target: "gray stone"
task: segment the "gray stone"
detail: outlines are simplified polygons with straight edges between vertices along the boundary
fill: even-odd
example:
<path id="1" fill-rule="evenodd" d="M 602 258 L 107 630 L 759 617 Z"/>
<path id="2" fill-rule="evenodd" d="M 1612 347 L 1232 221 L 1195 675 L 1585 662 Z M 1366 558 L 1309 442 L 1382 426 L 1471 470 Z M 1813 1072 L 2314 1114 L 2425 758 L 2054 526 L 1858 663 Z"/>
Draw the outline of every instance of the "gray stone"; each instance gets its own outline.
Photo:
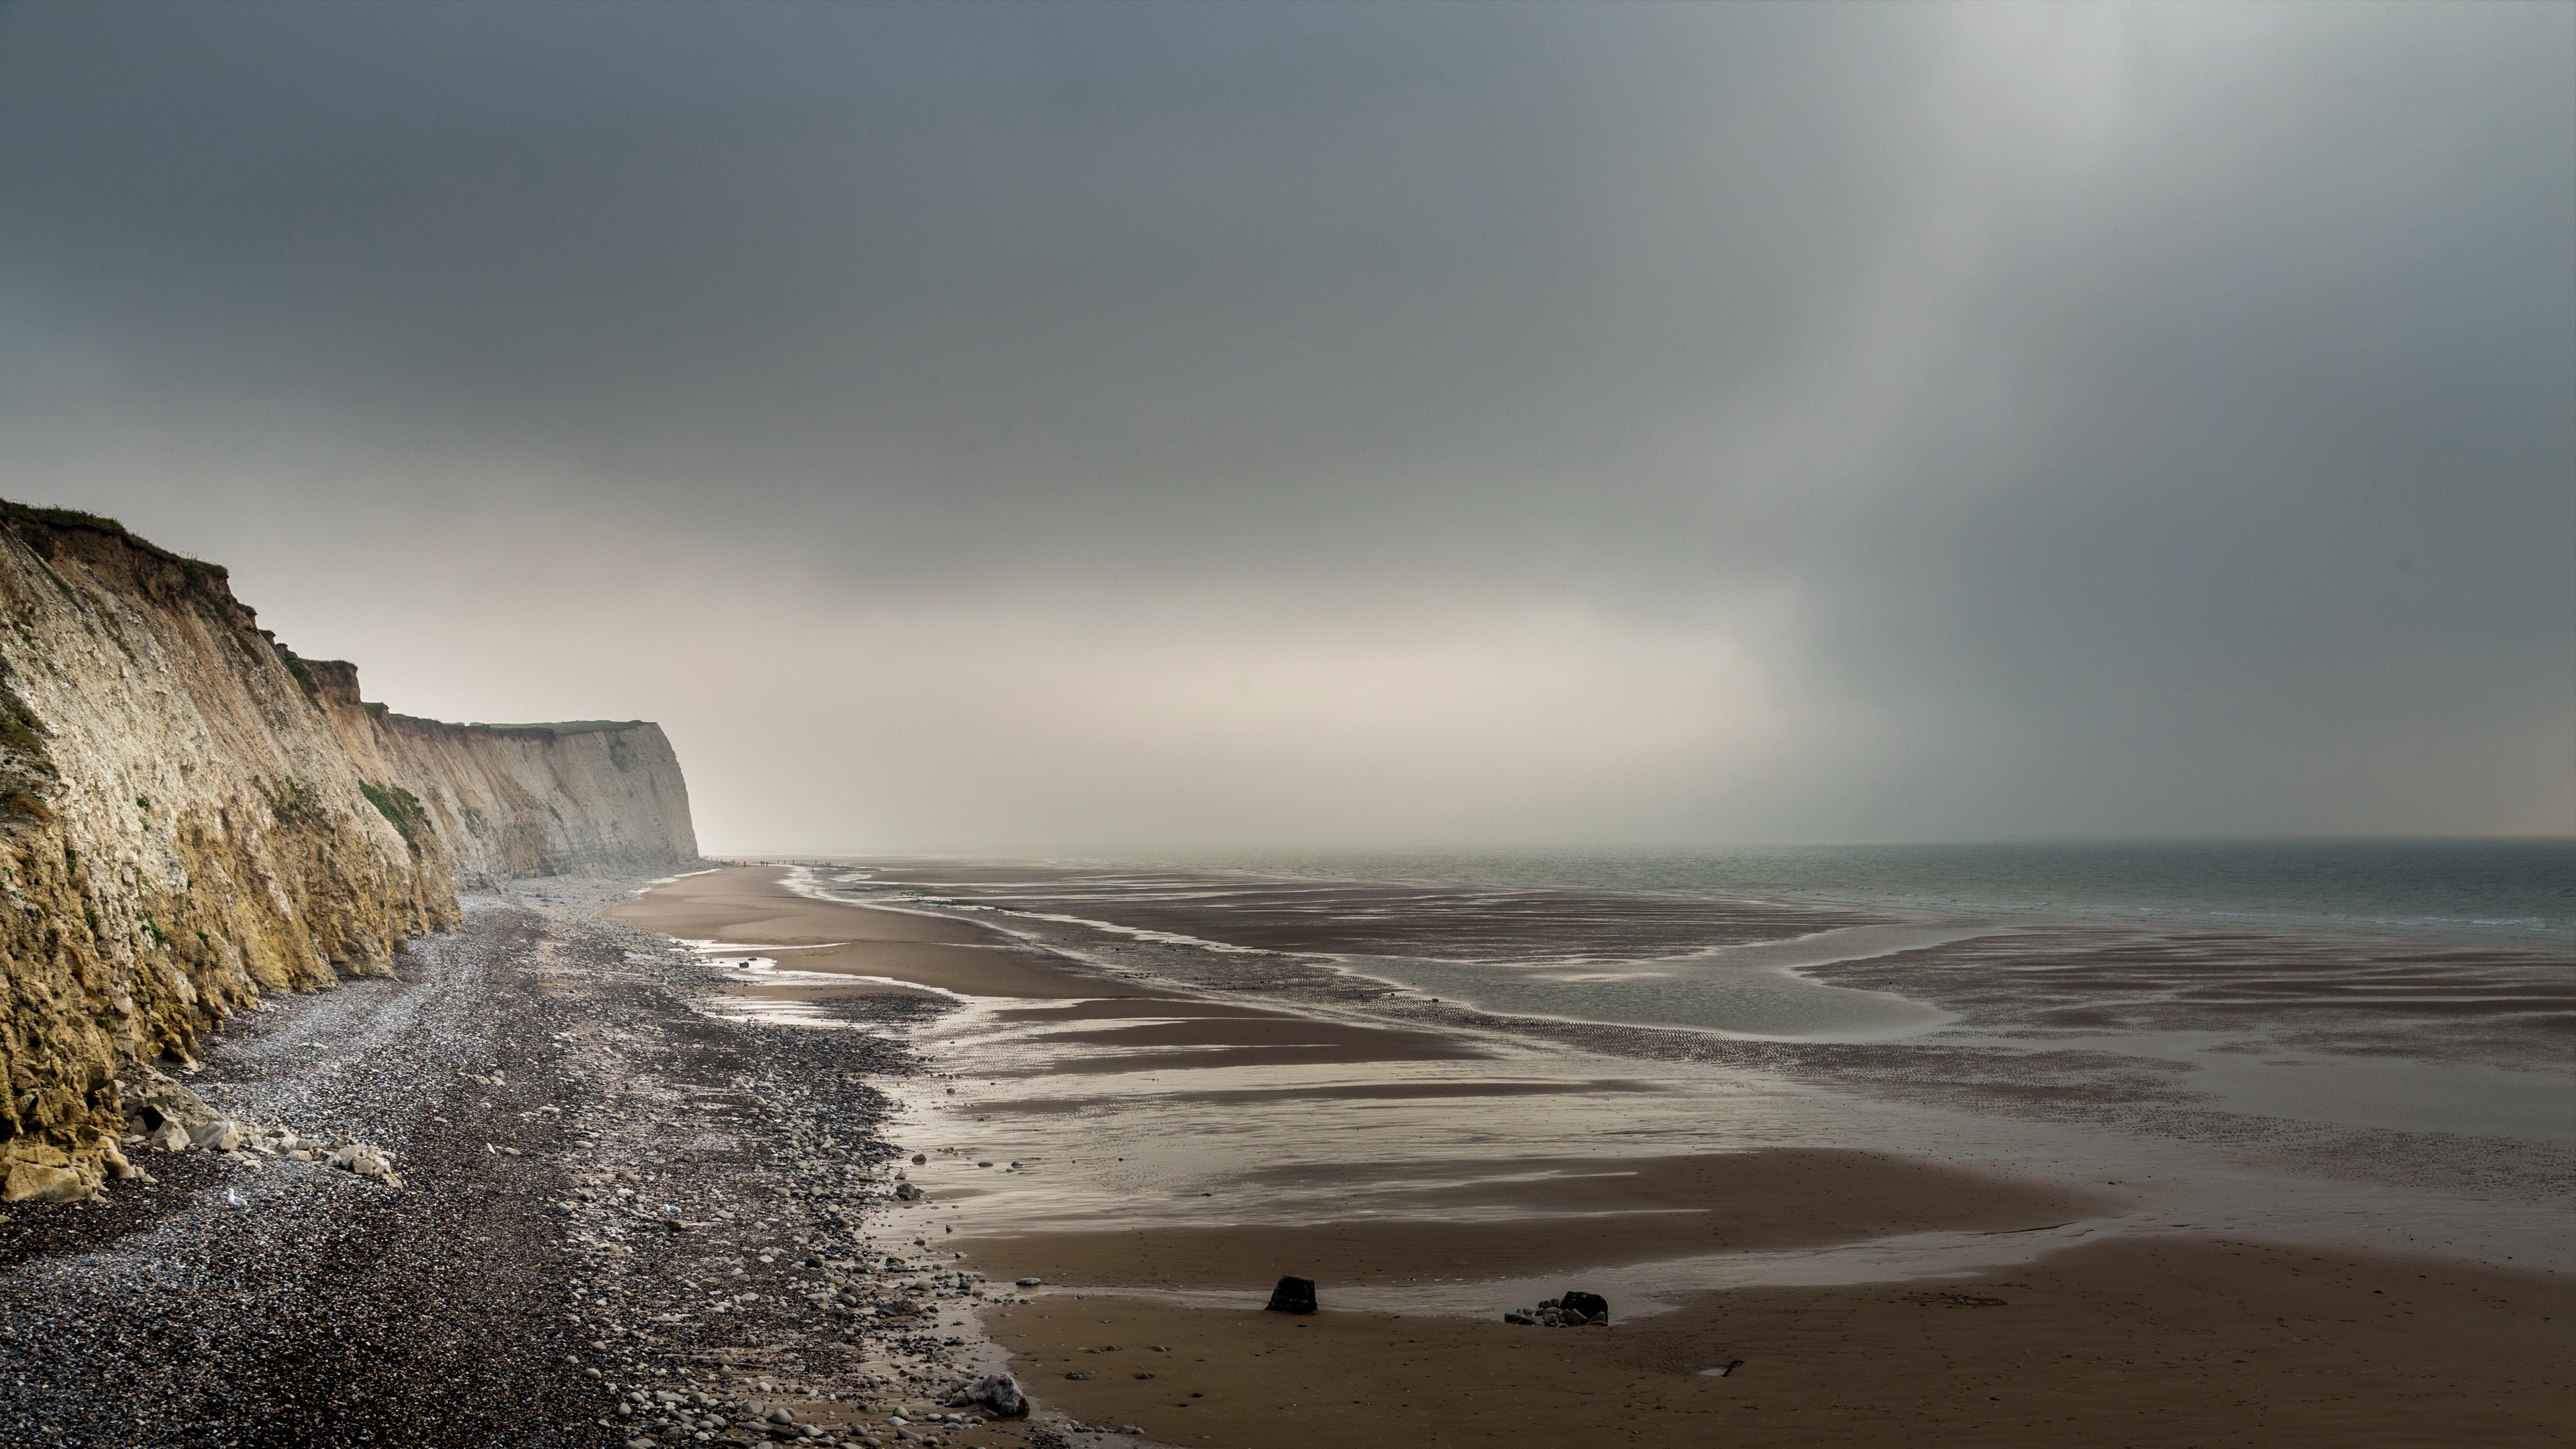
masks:
<path id="1" fill-rule="evenodd" d="M 220 1115 L 192 1091 L 177 1081 L 155 1070 L 150 1070 L 136 1101 L 153 1127 L 174 1122 L 184 1130 L 216 1120 Z"/>
<path id="2" fill-rule="evenodd" d="M 1006 1372 L 989 1375 L 978 1380 L 965 1391 L 965 1398 L 971 1403 L 981 1406 L 1000 1418 L 1026 1418 L 1031 1411 L 1031 1404 L 1012 1375 Z"/>
<path id="3" fill-rule="evenodd" d="M 192 1145 L 219 1151 L 235 1151 L 240 1149 L 247 1137 L 240 1125 L 228 1119 L 218 1118 L 191 1126 L 189 1130 Z"/>
<path id="4" fill-rule="evenodd" d="M 403 1184 L 392 1166 L 394 1154 L 373 1144 L 351 1141 L 344 1143 L 332 1152 L 327 1161 L 327 1166 L 398 1188 Z"/>

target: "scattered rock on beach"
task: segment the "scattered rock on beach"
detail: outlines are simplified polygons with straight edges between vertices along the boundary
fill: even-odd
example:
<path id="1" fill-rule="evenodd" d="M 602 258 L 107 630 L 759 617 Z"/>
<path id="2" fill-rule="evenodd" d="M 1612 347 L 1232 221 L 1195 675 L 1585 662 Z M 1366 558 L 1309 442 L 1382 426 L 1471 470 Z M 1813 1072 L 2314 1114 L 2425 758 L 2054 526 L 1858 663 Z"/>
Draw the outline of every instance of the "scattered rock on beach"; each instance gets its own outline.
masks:
<path id="1" fill-rule="evenodd" d="M 228 1119 L 218 1118 L 190 1127 L 189 1134 L 193 1146 L 227 1152 L 239 1150 L 247 1137 L 239 1124 Z"/>
<path id="2" fill-rule="evenodd" d="M 1282 1276 L 1275 1286 L 1265 1310 L 1297 1314 L 1312 1314 L 1318 1309 L 1315 1283 L 1311 1280 L 1294 1276 Z"/>
<path id="3" fill-rule="evenodd" d="M 393 1154 L 383 1148 L 360 1142 L 346 1142 L 333 1151 L 325 1165 L 397 1188 L 403 1185 L 392 1166 Z"/>
<path id="4" fill-rule="evenodd" d="M 1560 1310 L 1569 1322 L 1607 1324 L 1609 1316 L 1609 1307 L 1605 1299 L 1599 1295 L 1587 1292 L 1569 1291 L 1559 1299 Z"/>
<path id="5" fill-rule="evenodd" d="M 1504 1322 L 1518 1325 L 1551 1327 L 1596 1325 L 1606 1326 L 1610 1320 L 1607 1300 L 1597 1294 L 1570 1290 L 1559 1298 L 1544 1300 L 1529 1308 L 1505 1312 Z"/>
<path id="6" fill-rule="evenodd" d="M 986 1376 L 978 1380 L 967 1389 L 964 1396 L 969 1402 L 982 1407 L 997 1416 L 1007 1418 L 1026 1418 L 1031 1410 L 1030 1402 L 1018 1385 L 1014 1376 L 1006 1372 Z"/>

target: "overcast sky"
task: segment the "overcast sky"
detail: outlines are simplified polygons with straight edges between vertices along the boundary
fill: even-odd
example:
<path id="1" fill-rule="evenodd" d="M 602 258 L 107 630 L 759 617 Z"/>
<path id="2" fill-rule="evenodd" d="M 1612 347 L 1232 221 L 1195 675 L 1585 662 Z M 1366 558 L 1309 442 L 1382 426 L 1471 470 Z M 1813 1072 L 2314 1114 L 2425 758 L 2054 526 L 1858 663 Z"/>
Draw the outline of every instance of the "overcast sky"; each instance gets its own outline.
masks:
<path id="1" fill-rule="evenodd" d="M 652 717 L 677 743 L 711 851 L 2213 834 L 2576 832 L 2576 6 L 594 5 L 81 5 L 0 8 L 0 496 L 108 512 L 167 546 L 231 564 L 236 591 L 301 652 L 357 659 L 370 698 L 445 719 Z"/>

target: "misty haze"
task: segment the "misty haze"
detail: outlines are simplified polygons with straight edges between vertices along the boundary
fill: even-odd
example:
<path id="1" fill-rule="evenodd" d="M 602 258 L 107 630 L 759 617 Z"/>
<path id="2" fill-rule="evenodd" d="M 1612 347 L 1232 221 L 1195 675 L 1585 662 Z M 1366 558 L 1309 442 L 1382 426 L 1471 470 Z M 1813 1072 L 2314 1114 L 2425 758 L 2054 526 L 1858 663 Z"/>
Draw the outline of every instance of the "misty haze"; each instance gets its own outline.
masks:
<path id="1" fill-rule="evenodd" d="M 1069 1446 L 2533 1444 L 2567 1438 L 2576 998 L 2576 4 L 2022 4 L 140 4 L 0 3 L 0 1374 L 0 1439 L 57 1446 Z"/>

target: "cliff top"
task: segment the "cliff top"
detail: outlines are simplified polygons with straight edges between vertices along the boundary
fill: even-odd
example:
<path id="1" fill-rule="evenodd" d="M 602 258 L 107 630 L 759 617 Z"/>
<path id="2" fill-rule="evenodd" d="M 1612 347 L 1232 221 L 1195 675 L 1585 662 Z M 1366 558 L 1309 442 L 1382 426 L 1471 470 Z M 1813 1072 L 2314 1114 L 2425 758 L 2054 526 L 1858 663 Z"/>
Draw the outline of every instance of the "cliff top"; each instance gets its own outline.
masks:
<path id="1" fill-rule="evenodd" d="M 651 722 L 640 720 L 616 721 L 591 720 L 585 721 L 547 722 L 515 724 L 489 724 L 477 723 L 468 727 L 515 731 L 544 731 L 562 735 L 610 731 L 644 726 Z"/>
<path id="2" fill-rule="evenodd" d="M 15 530 L 48 559 L 56 552 L 49 536 L 63 532 L 86 533 L 124 545 L 138 553 L 179 567 L 188 574 L 221 585 L 220 592 L 229 599 L 229 568 L 155 545 L 114 519 L 76 509 L 35 505 L 0 499 L 0 525 Z M 341 702 L 364 708 L 382 717 L 389 713 L 382 704 L 359 702 L 356 664 L 346 660 L 303 659 L 268 631 L 262 631 L 310 694 L 342 696 Z M 612 731 L 648 726 L 645 720 L 588 720 L 510 724 L 458 725 L 406 716 L 391 717 L 444 728 L 541 733 L 560 736 Z M 246 616 L 255 618 L 255 611 L 235 599 L 230 602 Z"/>
<path id="3" fill-rule="evenodd" d="M 87 531 L 113 538 L 144 554 L 222 579 L 230 578 L 227 567 L 174 552 L 147 541 L 115 520 L 75 509 L 29 505 L 0 499 L 0 516 L 24 530 L 32 525 L 44 529 Z"/>

